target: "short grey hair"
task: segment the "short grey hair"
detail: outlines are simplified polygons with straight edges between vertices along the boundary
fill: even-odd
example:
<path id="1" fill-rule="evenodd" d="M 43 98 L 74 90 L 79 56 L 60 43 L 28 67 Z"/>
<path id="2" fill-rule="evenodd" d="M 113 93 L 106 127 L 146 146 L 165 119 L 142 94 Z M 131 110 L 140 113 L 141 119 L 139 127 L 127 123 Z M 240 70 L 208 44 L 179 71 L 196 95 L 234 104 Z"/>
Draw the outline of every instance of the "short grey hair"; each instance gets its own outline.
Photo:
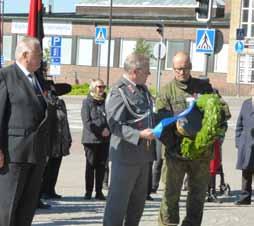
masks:
<path id="1" fill-rule="evenodd" d="M 26 36 L 24 37 L 18 42 L 15 52 L 15 59 L 18 60 L 22 58 L 24 52 L 31 52 L 35 46 L 40 46 L 40 43 L 38 39 L 33 37 Z"/>
<path id="2" fill-rule="evenodd" d="M 149 63 L 149 58 L 142 54 L 134 53 L 131 54 L 126 57 L 124 64 L 124 69 L 127 73 L 134 69 L 140 69 L 144 67 L 146 63 Z"/>

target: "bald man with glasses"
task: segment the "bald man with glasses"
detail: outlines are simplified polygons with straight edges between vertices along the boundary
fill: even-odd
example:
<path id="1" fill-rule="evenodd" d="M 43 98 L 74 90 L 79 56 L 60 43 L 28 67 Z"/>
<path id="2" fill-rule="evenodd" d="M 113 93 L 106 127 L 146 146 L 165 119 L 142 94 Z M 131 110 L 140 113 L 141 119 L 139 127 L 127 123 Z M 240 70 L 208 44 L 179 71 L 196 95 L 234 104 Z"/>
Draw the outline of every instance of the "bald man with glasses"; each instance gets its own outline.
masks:
<path id="1" fill-rule="evenodd" d="M 185 174 L 188 174 L 188 183 L 189 189 L 186 206 L 187 210 L 187 214 L 182 223 L 182 226 L 200 226 L 202 220 L 203 210 L 209 178 L 209 170 L 210 152 L 206 152 L 207 155 L 203 155 L 200 159 L 194 160 L 187 159 L 181 156 L 181 144 L 182 138 L 175 133 L 172 133 L 174 137 L 166 146 L 164 155 L 166 167 L 165 172 L 165 187 L 159 214 L 159 226 L 178 225 L 180 220 L 179 217 L 179 203 L 181 190 Z M 192 77 L 190 72 L 192 65 L 188 54 L 184 52 L 177 52 L 173 59 L 173 69 L 174 79 L 163 87 L 157 102 L 158 115 L 176 115 L 185 110 L 188 106 L 188 98 L 196 98 L 199 94 L 212 93 L 213 89 L 207 80 L 203 80 Z"/>

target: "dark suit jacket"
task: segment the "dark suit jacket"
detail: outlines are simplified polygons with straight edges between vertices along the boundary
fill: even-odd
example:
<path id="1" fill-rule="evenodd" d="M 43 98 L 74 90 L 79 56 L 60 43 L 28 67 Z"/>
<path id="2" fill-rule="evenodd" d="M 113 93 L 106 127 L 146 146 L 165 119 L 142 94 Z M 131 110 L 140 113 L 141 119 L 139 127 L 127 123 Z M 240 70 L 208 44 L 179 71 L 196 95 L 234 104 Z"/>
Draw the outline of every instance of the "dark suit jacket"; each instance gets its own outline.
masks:
<path id="1" fill-rule="evenodd" d="M 6 157 L 6 162 L 37 163 L 41 158 L 45 156 L 45 152 L 44 148 L 47 134 L 47 126 L 45 122 L 45 109 L 39 101 L 30 82 L 16 64 L 11 65 L 0 70 L 0 143 L 0 147 L 3 151 Z"/>
<path id="2" fill-rule="evenodd" d="M 249 170 L 253 171 L 254 169 L 254 109 L 251 97 L 243 102 L 237 121 L 236 125 L 235 136 L 235 143 L 238 150 L 237 163 L 235 168 L 245 170 Z"/>

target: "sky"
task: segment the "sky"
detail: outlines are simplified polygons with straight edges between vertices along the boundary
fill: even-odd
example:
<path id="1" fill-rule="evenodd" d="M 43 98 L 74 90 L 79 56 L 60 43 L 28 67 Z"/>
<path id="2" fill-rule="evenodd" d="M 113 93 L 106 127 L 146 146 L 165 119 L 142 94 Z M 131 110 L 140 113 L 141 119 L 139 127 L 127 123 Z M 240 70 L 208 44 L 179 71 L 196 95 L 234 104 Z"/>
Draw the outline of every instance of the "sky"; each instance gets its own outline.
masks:
<path id="1" fill-rule="evenodd" d="M 4 0 L 4 13 L 28 13 L 29 9 L 30 0 Z M 78 1 L 80 0 L 51 0 L 52 3 L 53 1 L 53 12 L 74 12 L 75 10 L 75 4 L 80 2 Z M 42 0 L 45 6 L 47 4 L 49 0 Z"/>

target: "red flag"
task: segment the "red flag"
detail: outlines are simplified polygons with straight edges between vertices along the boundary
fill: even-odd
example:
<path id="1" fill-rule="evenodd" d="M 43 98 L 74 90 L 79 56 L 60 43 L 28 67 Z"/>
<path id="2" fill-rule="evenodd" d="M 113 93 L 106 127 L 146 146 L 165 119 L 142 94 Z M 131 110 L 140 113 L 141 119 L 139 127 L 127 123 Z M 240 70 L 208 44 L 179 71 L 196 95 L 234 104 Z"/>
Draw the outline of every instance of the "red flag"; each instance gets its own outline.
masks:
<path id="1" fill-rule="evenodd" d="M 27 35 L 30 36 L 38 38 L 40 41 L 42 47 L 42 40 L 44 36 L 43 25 L 42 15 L 43 13 L 42 0 L 30 0 L 30 7 L 28 21 L 28 28 Z"/>

